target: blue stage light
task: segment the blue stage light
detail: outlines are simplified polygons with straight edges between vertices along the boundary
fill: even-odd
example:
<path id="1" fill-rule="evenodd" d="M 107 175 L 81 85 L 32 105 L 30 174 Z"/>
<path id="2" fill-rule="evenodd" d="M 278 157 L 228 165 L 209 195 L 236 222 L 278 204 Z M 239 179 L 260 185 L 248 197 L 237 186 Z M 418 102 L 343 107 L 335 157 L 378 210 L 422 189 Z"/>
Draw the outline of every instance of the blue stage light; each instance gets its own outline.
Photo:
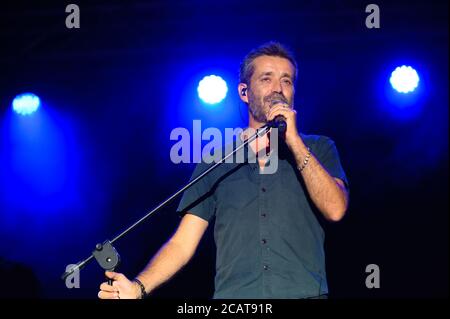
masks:
<path id="1" fill-rule="evenodd" d="M 393 88 L 397 91 L 401 93 L 408 93 L 414 91 L 417 87 L 419 83 L 419 77 L 417 71 L 410 66 L 406 66 L 405 65 L 396 68 L 392 73 L 390 78 L 390 82 Z"/>
<path id="2" fill-rule="evenodd" d="M 40 100 L 38 96 L 32 93 L 22 93 L 24 94 L 17 95 L 14 99 L 12 103 L 13 110 L 17 113 L 21 115 L 29 115 L 33 113 L 39 108 L 40 104 Z"/>
<path id="3" fill-rule="evenodd" d="M 204 102 L 210 104 L 216 104 L 222 101 L 226 96 L 228 90 L 226 82 L 219 76 L 214 75 L 205 76 L 200 82 L 197 89 L 199 98 Z"/>

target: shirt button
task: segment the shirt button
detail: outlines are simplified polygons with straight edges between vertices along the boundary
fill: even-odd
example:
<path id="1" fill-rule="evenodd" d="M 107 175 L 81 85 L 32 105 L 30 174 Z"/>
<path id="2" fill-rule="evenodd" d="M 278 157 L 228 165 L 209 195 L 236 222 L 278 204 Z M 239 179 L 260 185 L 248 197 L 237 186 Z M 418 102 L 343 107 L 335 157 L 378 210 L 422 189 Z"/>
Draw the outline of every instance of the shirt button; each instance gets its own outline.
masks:
<path id="1" fill-rule="evenodd" d="M 262 244 L 266 244 L 267 240 L 266 242 L 266 239 L 262 239 L 261 242 Z"/>
<path id="2" fill-rule="evenodd" d="M 266 213 L 261 213 L 261 217 L 266 217 Z"/>
<path id="3" fill-rule="evenodd" d="M 263 268 L 264 270 L 268 270 L 269 267 L 266 265 L 264 265 Z"/>
<path id="4" fill-rule="evenodd" d="M 261 188 L 262 192 L 265 192 L 266 190 L 267 189 L 263 187 Z"/>

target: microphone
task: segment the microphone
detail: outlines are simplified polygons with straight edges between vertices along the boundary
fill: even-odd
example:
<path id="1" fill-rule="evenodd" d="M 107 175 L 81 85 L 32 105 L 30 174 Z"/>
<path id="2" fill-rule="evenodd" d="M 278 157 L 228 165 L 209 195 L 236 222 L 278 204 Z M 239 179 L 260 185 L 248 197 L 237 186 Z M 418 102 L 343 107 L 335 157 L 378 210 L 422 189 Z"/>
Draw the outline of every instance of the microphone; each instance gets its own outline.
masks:
<path id="1" fill-rule="evenodd" d="M 271 127 L 274 128 L 278 128 L 278 130 L 280 134 L 284 134 L 285 133 L 287 128 L 287 124 L 285 120 L 285 117 L 281 115 L 277 115 L 273 120 L 268 123 L 270 128 Z"/>
<path id="2" fill-rule="evenodd" d="M 284 134 L 286 132 L 287 126 L 286 120 L 284 116 L 282 115 L 277 115 L 273 120 L 268 123 L 268 126 L 274 128 L 278 128 L 278 130 L 280 134 Z M 281 100 L 272 100 L 271 102 L 271 106 L 282 103 L 283 104 L 287 104 L 285 101 Z"/>

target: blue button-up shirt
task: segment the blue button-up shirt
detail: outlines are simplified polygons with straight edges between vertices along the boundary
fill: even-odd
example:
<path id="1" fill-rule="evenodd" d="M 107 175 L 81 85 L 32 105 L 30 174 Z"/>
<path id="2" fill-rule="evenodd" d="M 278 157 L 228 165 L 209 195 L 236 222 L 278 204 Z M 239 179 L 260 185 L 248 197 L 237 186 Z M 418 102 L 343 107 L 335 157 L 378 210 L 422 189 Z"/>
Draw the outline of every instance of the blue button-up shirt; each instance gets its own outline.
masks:
<path id="1" fill-rule="evenodd" d="M 278 159 L 278 170 L 273 174 L 261 174 L 258 162 L 236 164 L 222 164 L 184 193 L 178 209 L 181 214 L 188 213 L 198 216 L 210 222 L 214 221 L 214 237 L 217 250 L 214 298 L 303 298 L 314 297 L 328 293 L 328 289 L 325 269 L 324 240 L 324 232 L 317 218 L 318 212 L 310 198 L 294 159 L 284 142 L 280 142 L 279 150 L 275 155 Z M 304 142 L 331 176 L 342 179 L 348 188 L 348 182 L 341 165 L 337 150 L 333 141 L 327 137 L 300 134 Z M 192 178 L 197 176 L 212 164 L 199 163 L 194 171 Z"/>

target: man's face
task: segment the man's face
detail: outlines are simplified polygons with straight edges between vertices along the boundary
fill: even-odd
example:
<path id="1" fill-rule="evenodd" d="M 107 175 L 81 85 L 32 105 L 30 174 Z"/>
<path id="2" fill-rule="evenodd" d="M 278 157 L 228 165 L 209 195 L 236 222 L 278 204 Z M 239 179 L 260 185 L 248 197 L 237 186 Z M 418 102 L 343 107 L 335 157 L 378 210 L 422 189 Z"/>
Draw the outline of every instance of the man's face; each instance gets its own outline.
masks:
<path id="1" fill-rule="evenodd" d="M 254 119 L 259 122 L 263 123 L 267 122 L 267 115 L 269 111 L 275 104 L 272 104 L 272 101 L 280 101 L 286 103 L 293 108 L 294 99 L 294 82 L 295 69 L 291 62 L 287 59 L 279 57 L 269 56 L 260 56 L 253 61 L 254 71 L 250 80 L 250 84 L 248 88 L 248 98 L 249 110 Z"/>

